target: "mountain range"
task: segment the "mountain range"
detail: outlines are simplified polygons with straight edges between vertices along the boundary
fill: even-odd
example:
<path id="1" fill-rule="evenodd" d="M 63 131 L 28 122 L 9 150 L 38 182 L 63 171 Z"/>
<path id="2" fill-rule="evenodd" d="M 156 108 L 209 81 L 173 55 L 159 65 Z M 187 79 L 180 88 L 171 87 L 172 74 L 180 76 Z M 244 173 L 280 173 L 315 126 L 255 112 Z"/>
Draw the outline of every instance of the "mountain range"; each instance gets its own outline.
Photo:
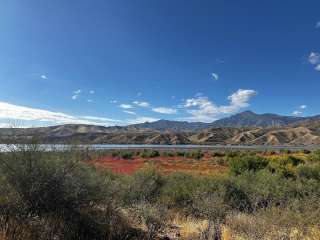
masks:
<path id="1" fill-rule="evenodd" d="M 268 113 L 264 114 L 257 114 L 251 111 L 246 111 L 241 113 L 209 123 L 195 122 L 187 122 L 177 121 L 161 120 L 153 122 L 149 122 L 133 125 L 132 126 L 139 128 L 146 128 L 161 131 L 196 131 L 208 128 L 218 128 L 231 127 L 235 128 L 252 127 L 279 127 L 288 125 L 309 120 L 320 120 L 320 115 L 309 117 L 303 117 L 283 116 L 275 114 Z"/>
<path id="2" fill-rule="evenodd" d="M 320 145 L 320 115 L 311 117 L 296 117 L 284 116 L 273 114 L 257 114 L 250 111 L 246 111 L 211 123 L 193 122 L 186 122 L 163 120 L 132 125 L 122 127 L 118 126 L 109 127 L 89 125 L 73 124 L 46 127 L 32 128 L 4 128 L 0 129 L 0 143 L 25 143 L 35 138 L 42 143 L 71 143 L 94 144 L 209 144 L 262 145 Z"/>

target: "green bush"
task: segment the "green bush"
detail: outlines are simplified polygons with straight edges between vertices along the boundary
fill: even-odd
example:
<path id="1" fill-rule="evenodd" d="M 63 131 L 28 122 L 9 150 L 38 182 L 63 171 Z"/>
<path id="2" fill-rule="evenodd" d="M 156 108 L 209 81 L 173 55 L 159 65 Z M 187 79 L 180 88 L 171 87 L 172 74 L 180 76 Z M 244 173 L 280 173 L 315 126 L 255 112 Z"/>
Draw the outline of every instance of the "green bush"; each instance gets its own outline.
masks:
<path id="1" fill-rule="evenodd" d="M 204 155 L 201 150 L 195 150 L 197 151 L 193 151 L 188 154 L 190 158 L 197 159 L 195 160 L 200 160 Z"/>
<path id="2" fill-rule="evenodd" d="M 150 166 L 138 171 L 134 175 L 127 178 L 124 183 L 124 190 L 122 198 L 126 205 L 137 204 L 141 202 L 146 202 L 150 203 L 155 202 L 158 198 L 160 194 L 161 188 L 163 185 L 163 177 L 158 173 L 154 167 Z"/>
<path id="3" fill-rule="evenodd" d="M 18 233 L 20 238 L 31 239 L 100 239 L 104 236 L 108 236 L 112 239 L 117 239 L 118 234 L 125 234 L 126 224 L 112 205 L 111 197 L 116 192 L 109 176 L 99 172 L 78 160 L 81 153 L 73 152 L 55 152 L 49 153 L 43 152 L 36 146 L 28 146 L 11 153 L 1 154 L 0 161 L 0 179 L 2 183 L 0 188 L 1 192 L 0 203 L 0 226 L 6 226 L 10 229 L 7 233 L 8 239 L 16 239 Z M 117 222 L 117 227 L 109 225 L 113 222 Z M 101 204 L 105 206 L 104 210 L 100 209 Z M 5 191 L 6 197 L 1 196 Z M 116 231 L 121 228 L 120 232 Z"/>
<path id="4" fill-rule="evenodd" d="M 121 152 L 120 157 L 123 159 L 132 159 L 134 155 L 134 153 L 132 152 Z"/>
<path id="5" fill-rule="evenodd" d="M 148 150 L 145 150 L 139 155 L 143 158 L 151 158 L 158 157 L 160 156 L 160 152 L 156 150 L 150 150 L 152 151 Z"/>
<path id="6" fill-rule="evenodd" d="M 311 164 L 301 165 L 297 167 L 297 176 L 300 178 L 313 179 L 319 181 L 320 181 L 320 163 L 313 163 Z"/>
<path id="7" fill-rule="evenodd" d="M 239 175 L 245 172 L 250 171 L 257 171 L 266 168 L 268 164 L 268 161 L 265 159 L 261 157 L 257 156 L 252 156 L 244 155 L 246 156 L 235 157 L 229 160 L 229 165 L 231 173 L 235 175 Z"/>
<path id="8" fill-rule="evenodd" d="M 298 158 L 291 156 L 286 156 L 276 159 L 275 159 L 269 162 L 269 167 L 268 167 L 271 172 L 279 173 L 281 175 L 287 178 L 295 178 L 296 176 L 296 167 L 299 165 L 304 164 L 304 161 Z"/>

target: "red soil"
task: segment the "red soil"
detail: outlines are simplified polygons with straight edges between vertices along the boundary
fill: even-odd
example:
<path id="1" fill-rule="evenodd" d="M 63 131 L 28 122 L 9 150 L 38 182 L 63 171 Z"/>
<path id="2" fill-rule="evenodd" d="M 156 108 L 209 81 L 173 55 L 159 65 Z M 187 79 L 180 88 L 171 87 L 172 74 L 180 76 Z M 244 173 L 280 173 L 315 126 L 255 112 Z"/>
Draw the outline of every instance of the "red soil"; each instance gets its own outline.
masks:
<path id="1" fill-rule="evenodd" d="M 223 173 L 227 171 L 227 167 L 219 165 L 212 164 L 205 158 L 199 161 L 182 157 L 174 156 L 176 157 L 164 157 L 164 156 L 152 158 L 145 158 L 147 159 L 137 157 L 128 160 L 126 159 L 122 159 L 118 157 L 107 156 L 94 160 L 90 162 L 97 167 L 101 168 L 105 168 L 109 169 L 115 173 L 121 174 L 130 175 L 142 168 L 146 163 L 150 163 L 155 165 L 158 170 L 164 174 L 170 174 L 176 172 L 182 172 L 199 175 L 209 175 L 219 173 Z"/>
<path id="2" fill-rule="evenodd" d="M 91 161 L 92 164 L 98 167 L 107 168 L 111 170 L 112 172 L 121 174 L 130 175 L 137 171 L 139 169 L 143 167 L 144 161 L 140 159 L 132 159 L 128 160 L 126 159 L 116 158 L 109 156 L 101 158 Z"/>

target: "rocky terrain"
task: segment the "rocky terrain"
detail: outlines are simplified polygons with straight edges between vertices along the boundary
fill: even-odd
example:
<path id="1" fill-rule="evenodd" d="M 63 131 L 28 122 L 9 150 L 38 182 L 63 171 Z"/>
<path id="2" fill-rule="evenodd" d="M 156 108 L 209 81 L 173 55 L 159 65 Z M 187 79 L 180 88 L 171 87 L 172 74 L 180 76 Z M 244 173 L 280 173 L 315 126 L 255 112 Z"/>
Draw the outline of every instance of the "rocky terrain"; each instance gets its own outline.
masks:
<path id="1" fill-rule="evenodd" d="M 214 145 L 218 144 L 247 145 L 316 145 L 320 144 L 320 116 L 308 118 L 280 116 L 273 114 L 257 114 L 250 112 L 245 112 L 211 123 L 193 123 L 162 120 L 156 122 L 132 125 L 123 127 L 108 127 L 88 125 L 78 125 L 72 124 L 56 126 L 36 128 L 6 128 L 0 129 L 0 143 L 24 143 L 33 140 L 43 143 L 71 143 L 94 144 L 197 144 Z"/>

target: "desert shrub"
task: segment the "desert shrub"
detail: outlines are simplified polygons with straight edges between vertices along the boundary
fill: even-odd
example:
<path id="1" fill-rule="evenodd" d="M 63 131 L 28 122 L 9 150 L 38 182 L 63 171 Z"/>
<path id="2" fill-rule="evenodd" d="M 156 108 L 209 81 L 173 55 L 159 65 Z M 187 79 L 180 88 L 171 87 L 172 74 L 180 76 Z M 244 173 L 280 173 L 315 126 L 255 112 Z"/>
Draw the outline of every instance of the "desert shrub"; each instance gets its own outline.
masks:
<path id="1" fill-rule="evenodd" d="M 239 175 L 245 172 L 250 171 L 257 171 L 266 168 L 268 164 L 268 161 L 265 159 L 261 157 L 257 156 L 252 156 L 244 155 L 246 156 L 235 157 L 229 160 L 229 162 L 230 172 L 235 175 Z"/>
<path id="2" fill-rule="evenodd" d="M 293 152 L 291 150 L 287 149 L 280 149 L 280 153 L 285 154 L 290 154 Z"/>
<path id="3" fill-rule="evenodd" d="M 310 154 L 312 152 L 310 150 L 306 149 L 305 149 L 301 152 L 304 154 Z"/>
<path id="4" fill-rule="evenodd" d="M 316 150 L 314 151 L 310 154 L 308 156 L 308 160 L 311 161 L 316 162 L 320 162 L 320 150 Z"/>
<path id="5" fill-rule="evenodd" d="M 1 191 L 6 192 L 6 198 L 1 198 L 0 207 L 0 226 L 5 228 L 0 230 L 10 229 L 5 233 L 9 239 L 101 239 L 104 235 L 112 239 L 119 239 L 117 234 L 122 234 L 126 232 L 127 226 L 113 205 L 112 197 L 115 191 L 109 177 L 103 173 L 98 172 L 77 158 L 82 154 L 77 152 L 51 153 L 41 152 L 37 146 L 27 146 L 11 153 L 2 154 L 0 160 L 0 173 L 2 184 Z M 117 222 L 117 227 L 110 224 Z M 102 211 L 101 206 L 105 206 Z"/>
<path id="6" fill-rule="evenodd" d="M 233 182 L 229 181 L 231 182 L 227 182 L 226 187 L 225 185 L 224 201 L 233 211 L 250 212 L 252 211 L 252 208 L 250 200 L 247 194 L 247 193 Z"/>
<path id="7" fill-rule="evenodd" d="M 157 239 L 157 236 L 165 229 L 167 221 L 168 215 L 166 208 L 164 206 L 155 204 L 153 205 L 147 204 L 149 203 L 146 203 L 139 205 L 138 210 L 141 217 L 142 222 L 141 223 L 145 225 L 147 230 L 145 235 L 143 239 L 150 240 Z"/>
<path id="8" fill-rule="evenodd" d="M 228 159 L 225 157 L 220 157 L 218 158 L 216 157 L 212 159 L 211 162 L 212 163 L 218 165 L 227 166 L 228 164 Z"/>
<path id="9" fill-rule="evenodd" d="M 174 157 L 175 155 L 176 154 L 172 151 L 165 151 L 161 153 L 161 156 L 168 157 Z"/>
<path id="10" fill-rule="evenodd" d="M 193 198 L 199 186 L 200 181 L 192 176 L 186 174 L 180 173 L 175 173 L 177 174 L 170 175 L 165 178 L 165 183 L 161 190 L 161 201 L 165 203 L 168 207 L 180 209 L 188 208 L 192 205 Z"/>
<path id="11" fill-rule="evenodd" d="M 139 155 L 143 158 L 151 158 L 158 157 L 160 156 L 160 152 L 156 150 L 145 150 Z"/>
<path id="12" fill-rule="evenodd" d="M 232 181 L 233 181 L 240 190 L 243 191 L 248 198 L 252 208 L 254 211 L 263 208 L 267 208 L 273 206 L 286 206 L 292 201 L 301 202 L 308 198 L 312 196 L 320 196 L 319 182 L 312 179 L 308 180 L 309 179 L 299 179 L 295 180 L 290 178 L 284 178 L 281 174 L 277 173 L 272 173 L 266 169 L 256 172 L 247 172 L 241 175 L 234 177 Z"/>
<path id="13" fill-rule="evenodd" d="M 189 153 L 188 154 L 189 157 L 194 159 L 199 160 L 204 156 L 204 153 L 200 150 L 195 150 L 197 151 L 193 151 Z"/>
<path id="14" fill-rule="evenodd" d="M 271 172 L 275 172 L 278 173 L 287 178 L 295 178 L 296 176 L 295 171 L 296 173 L 296 167 L 299 165 L 304 163 L 304 161 L 300 159 L 293 156 L 284 156 L 282 157 L 276 158 L 269 162 L 269 166 L 268 167 Z"/>
<path id="15" fill-rule="evenodd" d="M 272 207 L 260 210 L 252 214 L 234 213 L 227 216 L 226 225 L 232 232 L 232 236 L 236 239 L 240 238 L 243 239 L 253 239 L 257 240 L 264 239 L 318 239 L 319 233 L 319 229 L 318 229 L 320 220 L 319 205 L 318 201 L 314 199 L 306 199 L 306 202 L 302 202 L 284 207 Z"/>
<path id="16" fill-rule="evenodd" d="M 114 151 L 116 152 L 113 151 L 111 155 L 113 156 L 111 157 L 119 157 L 120 155 L 120 151 Z"/>
<path id="17" fill-rule="evenodd" d="M 121 152 L 120 155 L 121 158 L 124 159 L 132 159 L 134 155 L 134 153 L 133 152 L 129 152 L 125 151 L 126 152 Z"/>
<path id="18" fill-rule="evenodd" d="M 297 176 L 300 178 L 313 179 L 319 181 L 320 181 L 320 163 L 310 163 L 312 164 L 307 164 L 298 166 L 297 169 Z"/>
<path id="19" fill-rule="evenodd" d="M 213 191 L 208 192 L 204 192 L 197 194 L 195 199 L 193 203 L 193 207 L 200 217 L 208 220 L 208 225 L 206 229 L 200 233 L 199 239 L 207 240 L 208 239 L 222 239 L 222 226 L 225 222 L 226 218 L 228 214 L 232 209 L 225 200 L 226 200 L 226 190 L 223 185 L 218 185 L 218 187 Z"/>
<path id="20" fill-rule="evenodd" d="M 226 154 L 222 152 L 214 152 L 210 155 L 213 157 L 224 157 Z"/>
<path id="21" fill-rule="evenodd" d="M 152 150 L 150 153 L 150 157 L 152 158 L 157 157 L 161 156 L 160 155 L 159 151 L 155 150 Z"/>
<path id="22" fill-rule="evenodd" d="M 160 194 L 161 188 L 163 184 L 163 178 L 156 170 L 153 166 L 149 166 L 140 170 L 133 175 L 128 177 L 124 183 L 124 189 L 122 198 L 126 205 L 132 205 L 137 204 L 141 202 L 146 202 L 151 203 L 156 202 Z"/>
<path id="23" fill-rule="evenodd" d="M 241 152 L 239 151 L 228 151 L 230 152 L 226 152 L 228 153 L 226 154 L 228 158 L 232 158 L 237 157 L 241 155 Z"/>
<path id="24" fill-rule="evenodd" d="M 177 150 L 176 155 L 180 157 L 185 157 L 187 155 L 186 152 L 182 151 L 178 151 Z"/>

